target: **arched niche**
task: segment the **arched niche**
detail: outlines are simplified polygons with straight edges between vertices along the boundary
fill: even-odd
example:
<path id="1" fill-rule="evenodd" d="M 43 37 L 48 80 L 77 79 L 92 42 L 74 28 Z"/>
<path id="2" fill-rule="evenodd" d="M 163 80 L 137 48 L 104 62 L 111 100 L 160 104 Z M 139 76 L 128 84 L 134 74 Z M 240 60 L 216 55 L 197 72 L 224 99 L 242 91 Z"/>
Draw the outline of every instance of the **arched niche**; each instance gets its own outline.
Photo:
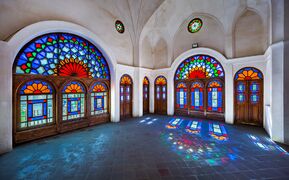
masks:
<path id="1" fill-rule="evenodd" d="M 174 37 L 173 44 L 173 59 L 175 59 L 184 52 L 185 52 L 191 49 L 193 43 L 198 43 L 200 47 L 204 47 L 216 50 L 222 54 L 224 54 L 225 50 L 225 36 L 224 29 L 221 23 L 215 18 L 209 15 L 203 14 L 194 14 L 187 19 L 183 23 L 179 28 Z M 188 25 L 193 18 L 198 18 L 202 20 L 202 27 L 198 32 L 194 33 L 190 33 L 188 30 Z"/>
<path id="2" fill-rule="evenodd" d="M 233 36 L 234 36 L 233 40 L 234 48 L 234 56 L 237 57 L 251 56 L 256 55 L 260 55 L 264 54 L 265 51 L 267 46 L 267 40 L 268 38 L 266 34 L 266 30 L 262 21 L 262 20 L 261 16 L 254 11 L 248 9 L 240 16 L 236 22 Z"/>

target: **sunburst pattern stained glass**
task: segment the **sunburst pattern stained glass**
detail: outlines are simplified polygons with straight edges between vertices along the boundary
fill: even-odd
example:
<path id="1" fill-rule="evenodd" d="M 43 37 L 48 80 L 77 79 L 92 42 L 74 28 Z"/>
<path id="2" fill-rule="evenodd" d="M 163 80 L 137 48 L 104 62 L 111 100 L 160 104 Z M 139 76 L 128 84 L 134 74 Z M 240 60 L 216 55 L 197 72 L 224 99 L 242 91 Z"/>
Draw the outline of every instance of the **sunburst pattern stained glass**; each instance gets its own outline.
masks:
<path id="1" fill-rule="evenodd" d="M 197 55 L 188 58 L 181 63 L 178 68 L 176 72 L 175 79 L 177 80 L 181 80 L 199 78 L 209 78 L 220 77 L 224 77 L 224 71 L 221 65 L 215 58 L 205 55 Z"/>
<path id="2" fill-rule="evenodd" d="M 102 54 L 93 44 L 82 38 L 78 36 L 70 34 L 64 33 L 51 33 L 39 37 L 28 43 L 20 52 L 17 57 L 16 61 L 16 65 L 15 74 L 36 74 L 43 75 L 66 76 L 70 76 L 88 78 L 97 78 L 110 79 L 109 69 L 106 61 Z"/>

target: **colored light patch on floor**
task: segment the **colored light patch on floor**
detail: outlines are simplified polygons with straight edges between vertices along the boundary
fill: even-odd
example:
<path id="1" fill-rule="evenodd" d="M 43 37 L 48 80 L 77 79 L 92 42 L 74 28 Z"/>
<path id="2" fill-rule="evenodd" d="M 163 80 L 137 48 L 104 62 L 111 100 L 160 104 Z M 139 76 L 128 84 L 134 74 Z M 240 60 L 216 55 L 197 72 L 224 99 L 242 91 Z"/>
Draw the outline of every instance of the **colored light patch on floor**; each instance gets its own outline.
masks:
<path id="1" fill-rule="evenodd" d="M 175 118 L 171 120 L 166 126 L 166 128 L 171 129 L 175 129 L 180 126 L 183 121 L 183 120 L 179 118 Z"/>
<path id="2" fill-rule="evenodd" d="M 248 135 L 249 138 L 251 139 L 255 146 L 256 146 L 262 149 L 262 150 L 269 151 L 275 151 L 279 153 L 281 153 L 281 155 L 289 155 L 289 153 L 281 147 L 274 142 L 274 141 L 269 138 L 260 138 L 256 136 L 252 135 Z"/>
<path id="3" fill-rule="evenodd" d="M 201 128 L 202 122 L 200 121 L 189 121 L 188 125 L 186 127 L 186 132 L 190 133 L 191 134 L 199 134 L 201 130 Z"/>
<path id="4" fill-rule="evenodd" d="M 224 125 L 220 124 L 222 125 L 215 123 L 209 123 L 209 133 L 211 137 L 220 141 L 224 141 L 228 140 L 228 136 L 225 128 Z"/>
<path id="5" fill-rule="evenodd" d="M 199 162 L 201 160 L 205 160 L 201 163 L 212 166 L 217 166 L 225 164 L 231 161 L 237 160 L 239 157 L 237 154 L 236 148 L 232 148 L 224 145 L 221 146 L 217 143 L 209 141 L 205 137 L 203 138 L 199 136 L 192 136 L 188 134 L 183 134 L 185 133 L 181 132 L 174 131 L 173 133 L 169 133 L 165 132 L 161 134 L 161 137 L 164 141 L 170 148 L 174 152 L 179 155 L 185 160 L 191 160 Z"/>

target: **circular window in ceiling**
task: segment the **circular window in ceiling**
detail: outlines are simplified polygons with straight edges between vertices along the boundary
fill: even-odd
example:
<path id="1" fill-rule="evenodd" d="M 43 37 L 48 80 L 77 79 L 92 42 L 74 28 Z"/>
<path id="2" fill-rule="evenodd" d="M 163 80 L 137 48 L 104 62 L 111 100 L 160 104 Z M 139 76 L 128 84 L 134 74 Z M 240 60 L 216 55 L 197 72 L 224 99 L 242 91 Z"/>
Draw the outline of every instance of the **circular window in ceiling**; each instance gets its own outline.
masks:
<path id="1" fill-rule="evenodd" d="M 120 20 L 117 20 L 115 23 L 115 27 L 118 32 L 120 33 L 124 33 L 125 30 L 124 25 Z"/>
<path id="2" fill-rule="evenodd" d="M 202 27 L 203 23 L 201 19 L 199 18 L 195 18 L 189 22 L 188 27 L 188 31 L 192 33 L 195 33 L 199 31 Z"/>

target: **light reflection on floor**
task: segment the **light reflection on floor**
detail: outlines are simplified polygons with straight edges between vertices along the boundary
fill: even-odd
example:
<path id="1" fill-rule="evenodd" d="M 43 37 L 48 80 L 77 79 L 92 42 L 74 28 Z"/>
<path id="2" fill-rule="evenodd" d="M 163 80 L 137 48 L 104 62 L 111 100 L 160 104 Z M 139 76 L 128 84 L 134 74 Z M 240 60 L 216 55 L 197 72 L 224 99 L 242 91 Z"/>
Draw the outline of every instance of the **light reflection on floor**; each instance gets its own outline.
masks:
<path id="1" fill-rule="evenodd" d="M 141 120 L 140 119 L 139 123 L 144 124 L 150 125 L 154 123 L 158 120 L 157 118 L 153 118 L 153 119 L 149 117 L 146 118 Z"/>
<path id="2" fill-rule="evenodd" d="M 249 134 L 248 135 L 248 136 L 256 146 L 266 151 L 281 151 L 279 152 L 283 155 L 289 155 L 289 153 L 269 138 L 267 137 L 259 137 Z"/>
<path id="3" fill-rule="evenodd" d="M 229 139 L 229 135 L 226 129 L 226 125 L 222 123 L 215 121 L 210 121 L 194 119 L 188 119 L 174 118 L 169 121 L 165 126 L 166 130 L 161 133 L 161 138 L 165 144 L 169 146 L 171 150 L 180 155 L 183 159 L 199 161 L 205 162 L 211 166 L 221 165 L 239 159 L 244 159 L 238 154 L 241 150 L 237 147 L 233 146 Z M 262 140 L 256 136 L 248 135 L 248 137 L 252 140 L 255 145 L 264 150 L 269 151 L 277 151 L 283 155 L 284 154 L 288 155 L 288 153 L 282 148 L 276 144 L 271 139 L 267 138 Z"/>

